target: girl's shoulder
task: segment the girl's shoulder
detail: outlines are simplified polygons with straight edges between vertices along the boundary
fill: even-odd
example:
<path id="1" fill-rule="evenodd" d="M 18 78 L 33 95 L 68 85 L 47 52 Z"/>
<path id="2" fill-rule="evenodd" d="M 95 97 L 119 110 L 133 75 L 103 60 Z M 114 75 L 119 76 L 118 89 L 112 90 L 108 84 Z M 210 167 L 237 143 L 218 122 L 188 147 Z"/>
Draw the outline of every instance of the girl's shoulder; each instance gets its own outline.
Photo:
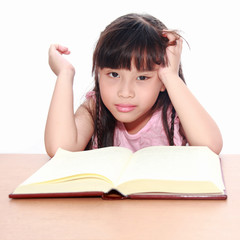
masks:
<path id="1" fill-rule="evenodd" d="M 78 108 L 75 114 L 76 117 L 80 115 L 85 113 L 85 114 L 89 115 L 93 118 L 95 114 L 95 106 L 96 102 L 95 93 L 94 91 L 89 91 L 85 96 L 85 100 Z"/>
<path id="2" fill-rule="evenodd" d="M 86 99 L 84 103 L 83 104 L 88 110 L 91 114 L 92 116 L 95 115 L 96 101 L 96 95 L 95 91 L 89 91 L 85 96 Z"/>
<path id="3" fill-rule="evenodd" d="M 90 91 L 86 93 L 86 98 L 87 100 L 92 99 L 96 100 L 96 96 L 95 91 Z"/>

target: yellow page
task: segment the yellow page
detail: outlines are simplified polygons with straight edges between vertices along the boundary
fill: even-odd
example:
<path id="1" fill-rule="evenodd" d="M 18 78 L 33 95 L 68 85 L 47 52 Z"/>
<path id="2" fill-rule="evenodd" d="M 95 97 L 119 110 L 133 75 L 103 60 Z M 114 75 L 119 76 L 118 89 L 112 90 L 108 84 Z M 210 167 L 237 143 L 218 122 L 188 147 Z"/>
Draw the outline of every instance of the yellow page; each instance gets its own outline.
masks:
<path id="1" fill-rule="evenodd" d="M 34 174 L 23 183 L 22 185 L 49 181 L 57 179 L 60 181 L 70 180 L 69 176 L 73 176 L 74 179 L 81 178 L 90 177 L 93 173 L 96 178 L 103 176 L 102 179 L 115 183 L 120 173 L 129 160 L 132 154 L 130 150 L 124 148 L 116 147 L 108 147 L 104 148 L 79 152 L 72 152 L 61 149 L 58 150 L 54 157 L 41 168 Z"/>
<path id="2" fill-rule="evenodd" d="M 145 148 L 136 152 L 132 158 L 126 170 L 119 180 L 118 185 L 125 182 L 138 179 L 155 179 L 162 180 L 185 181 L 212 181 L 220 189 L 224 189 L 224 187 L 221 175 L 221 169 L 220 164 L 219 157 L 208 148 L 206 147 L 178 146 L 154 146 L 152 147 Z"/>

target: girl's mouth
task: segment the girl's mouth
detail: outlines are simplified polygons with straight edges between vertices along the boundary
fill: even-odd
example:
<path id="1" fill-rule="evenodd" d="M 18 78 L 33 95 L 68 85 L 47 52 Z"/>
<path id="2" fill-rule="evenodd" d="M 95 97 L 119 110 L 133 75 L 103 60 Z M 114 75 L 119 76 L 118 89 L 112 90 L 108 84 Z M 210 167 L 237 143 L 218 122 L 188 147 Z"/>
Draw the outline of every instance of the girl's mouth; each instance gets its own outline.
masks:
<path id="1" fill-rule="evenodd" d="M 115 104 L 116 108 L 119 112 L 121 112 L 125 113 L 133 111 L 136 107 L 136 105 L 126 104 Z"/>

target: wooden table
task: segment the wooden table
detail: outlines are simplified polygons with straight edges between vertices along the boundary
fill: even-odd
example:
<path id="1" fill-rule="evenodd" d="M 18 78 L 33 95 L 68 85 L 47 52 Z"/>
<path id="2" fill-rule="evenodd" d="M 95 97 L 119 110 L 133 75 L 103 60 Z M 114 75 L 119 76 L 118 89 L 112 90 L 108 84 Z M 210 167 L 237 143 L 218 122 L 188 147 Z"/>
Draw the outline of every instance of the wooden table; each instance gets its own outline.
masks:
<path id="1" fill-rule="evenodd" d="M 24 180 L 43 165 L 49 159 L 47 155 L 21 154 L 0 154 L 0 161 L 0 238 L 2 240 L 17 239 L 30 240 L 55 240 L 104 239 L 104 240 L 111 239 L 161 239 L 165 240 L 188 239 L 195 240 L 218 239 L 231 240 L 240 239 L 240 155 L 221 155 L 226 188 L 228 195 L 228 200 L 109 200 L 103 200 L 99 198 L 31 199 L 10 200 L 7 195 L 11 192 Z"/>

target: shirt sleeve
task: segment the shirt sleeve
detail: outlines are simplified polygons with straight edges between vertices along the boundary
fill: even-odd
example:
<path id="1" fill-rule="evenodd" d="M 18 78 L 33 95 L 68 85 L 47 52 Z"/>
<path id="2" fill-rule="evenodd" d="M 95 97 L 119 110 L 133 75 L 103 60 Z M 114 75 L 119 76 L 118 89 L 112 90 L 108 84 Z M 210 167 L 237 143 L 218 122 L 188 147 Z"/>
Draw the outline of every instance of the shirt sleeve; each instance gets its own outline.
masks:
<path id="1" fill-rule="evenodd" d="M 95 98 L 93 99 L 97 98 L 95 96 L 95 91 L 89 91 L 88 93 L 87 91 L 86 98 L 86 99 Z"/>

